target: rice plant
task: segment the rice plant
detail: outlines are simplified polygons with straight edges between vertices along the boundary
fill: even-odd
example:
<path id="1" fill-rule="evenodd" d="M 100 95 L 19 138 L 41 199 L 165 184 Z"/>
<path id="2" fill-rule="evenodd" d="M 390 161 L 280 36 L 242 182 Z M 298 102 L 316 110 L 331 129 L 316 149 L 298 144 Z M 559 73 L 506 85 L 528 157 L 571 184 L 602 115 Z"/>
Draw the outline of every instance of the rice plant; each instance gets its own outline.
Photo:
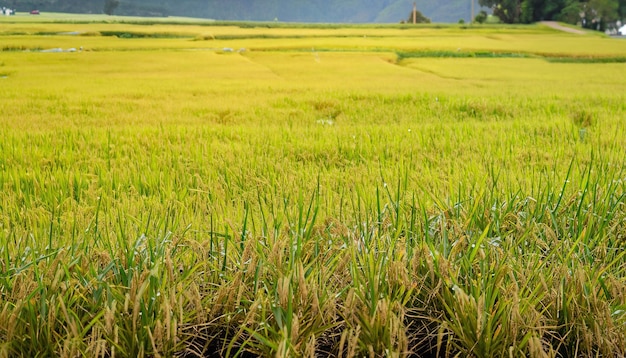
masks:
<path id="1" fill-rule="evenodd" d="M 626 353 L 625 263 L 626 223 L 625 191 L 624 72 L 615 58 L 624 57 L 626 43 L 593 36 L 577 39 L 535 27 L 461 29 L 457 27 L 403 29 L 396 26 L 320 26 L 242 27 L 184 23 L 45 22 L 3 23 L 1 68 L 0 113 L 0 356 L 194 357 L 319 356 L 356 357 L 457 356 L 620 356 Z M 82 47 L 82 52 L 41 52 L 36 49 Z M 62 35 L 79 27 L 89 35 Z M 105 34 L 143 34 L 129 39 Z M 459 40 L 470 46 L 457 52 Z M 572 61 L 547 61 L 564 56 Z"/>

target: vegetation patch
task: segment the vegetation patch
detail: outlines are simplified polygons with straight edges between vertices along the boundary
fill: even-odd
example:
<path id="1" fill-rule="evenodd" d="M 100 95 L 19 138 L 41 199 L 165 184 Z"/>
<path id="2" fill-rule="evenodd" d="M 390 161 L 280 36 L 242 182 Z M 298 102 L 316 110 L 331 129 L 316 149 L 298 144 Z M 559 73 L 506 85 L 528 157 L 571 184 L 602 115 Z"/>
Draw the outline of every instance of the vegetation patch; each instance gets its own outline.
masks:
<path id="1" fill-rule="evenodd" d="M 626 63 L 626 57 L 618 56 L 620 57 L 551 57 L 547 58 L 548 61 L 556 63 L 584 63 L 591 64 L 614 63 Z"/>
<path id="2" fill-rule="evenodd" d="M 100 34 L 102 36 L 111 36 L 124 39 L 148 38 L 159 39 L 165 39 L 188 38 L 192 36 L 179 34 L 167 33 L 144 33 L 138 32 L 116 31 L 101 31 Z"/>
<path id="3" fill-rule="evenodd" d="M 397 57 L 399 61 L 411 58 L 533 58 L 533 55 L 522 53 L 512 53 L 488 51 L 462 51 L 458 50 L 456 51 L 427 51 L 405 52 L 397 52 Z"/>
<path id="4" fill-rule="evenodd" d="M 418 58 L 543 58 L 549 62 L 558 63 L 587 63 L 591 64 L 598 63 L 626 63 L 626 57 L 618 56 L 576 56 L 578 55 L 566 56 L 555 54 L 537 53 L 533 54 L 529 53 L 514 53 L 487 51 L 462 51 L 428 51 L 406 52 L 396 52 L 398 61 L 405 59 Z"/>

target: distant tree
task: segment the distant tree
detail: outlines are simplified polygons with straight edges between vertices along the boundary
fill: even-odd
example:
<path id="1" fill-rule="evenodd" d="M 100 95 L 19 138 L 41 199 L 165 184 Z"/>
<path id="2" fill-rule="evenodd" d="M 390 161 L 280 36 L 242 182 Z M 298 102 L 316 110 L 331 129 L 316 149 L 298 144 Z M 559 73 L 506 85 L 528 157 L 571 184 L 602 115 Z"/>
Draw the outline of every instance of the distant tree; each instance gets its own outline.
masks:
<path id="1" fill-rule="evenodd" d="M 618 0 L 618 14 L 619 18 L 622 20 L 622 24 L 626 19 L 626 0 Z"/>
<path id="2" fill-rule="evenodd" d="M 601 19 L 605 21 L 613 21 L 617 20 L 618 16 L 618 12 L 619 6 L 618 0 L 590 0 L 589 5 L 595 12 L 597 16 Z"/>
<path id="3" fill-rule="evenodd" d="M 479 4 L 482 6 L 491 8 L 493 12 L 493 15 L 497 16 L 502 22 L 507 23 L 520 23 L 520 18 L 522 5 L 521 0 L 479 0 Z"/>
<path id="4" fill-rule="evenodd" d="M 483 10 L 481 10 L 475 17 L 474 21 L 477 23 L 482 24 L 486 22 L 488 18 L 488 14 Z"/>
<path id="5" fill-rule="evenodd" d="M 582 20 L 580 15 L 583 9 L 582 4 L 577 0 L 569 0 L 564 8 L 560 12 L 556 17 L 555 20 L 571 24 L 578 24 Z"/>
<path id="6" fill-rule="evenodd" d="M 523 0 L 521 7 L 520 22 L 525 23 L 530 23 L 538 21 L 551 20 L 555 20 L 556 18 L 567 5 L 567 2 L 572 0 Z"/>
<path id="7" fill-rule="evenodd" d="M 618 17 L 619 4 L 618 0 L 588 0 L 590 1 L 583 6 L 583 26 L 592 29 L 602 31 L 606 29 L 608 23 L 617 20 L 619 16 Z"/>
<path id="8" fill-rule="evenodd" d="M 414 10 L 413 12 L 412 10 L 408 18 L 407 23 L 413 23 L 413 19 L 415 14 L 415 22 L 418 23 L 431 23 L 431 20 L 423 15 L 419 10 Z"/>
<path id="9" fill-rule="evenodd" d="M 581 22 L 584 27 L 603 31 L 608 24 L 626 16 L 626 0 L 479 0 L 480 5 L 489 7 L 493 10 L 493 14 L 497 16 L 505 23 L 531 23 L 546 20 L 556 20 L 574 24 Z"/>
<path id="10" fill-rule="evenodd" d="M 118 6 L 119 6 L 120 2 L 119 0 L 105 0 L 103 12 L 108 15 L 113 15 L 113 13 Z"/>

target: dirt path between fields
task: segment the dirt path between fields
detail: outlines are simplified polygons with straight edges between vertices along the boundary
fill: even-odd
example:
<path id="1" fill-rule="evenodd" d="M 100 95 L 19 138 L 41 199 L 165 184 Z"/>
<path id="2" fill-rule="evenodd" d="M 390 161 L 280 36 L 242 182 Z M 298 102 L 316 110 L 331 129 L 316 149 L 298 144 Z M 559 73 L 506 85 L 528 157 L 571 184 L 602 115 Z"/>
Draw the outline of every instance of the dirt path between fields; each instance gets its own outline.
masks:
<path id="1" fill-rule="evenodd" d="M 569 27 L 563 26 L 556 22 L 552 21 L 542 21 L 541 24 L 548 26 L 554 29 L 570 33 L 582 35 L 586 34 L 584 31 L 575 29 Z"/>

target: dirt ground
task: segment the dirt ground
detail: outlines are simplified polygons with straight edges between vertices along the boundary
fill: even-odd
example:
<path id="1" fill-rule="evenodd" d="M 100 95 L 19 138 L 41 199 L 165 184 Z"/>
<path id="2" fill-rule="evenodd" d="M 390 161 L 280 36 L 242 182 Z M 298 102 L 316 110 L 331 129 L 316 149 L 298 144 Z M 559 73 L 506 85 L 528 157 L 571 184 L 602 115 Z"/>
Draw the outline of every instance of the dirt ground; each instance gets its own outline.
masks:
<path id="1" fill-rule="evenodd" d="M 542 21 L 541 23 L 545 25 L 561 31 L 562 31 L 575 34 L 584 35 L 585 31 L 574 29 L 569 27 L 563 26 L 558 23 L 554 21 Z"/>

